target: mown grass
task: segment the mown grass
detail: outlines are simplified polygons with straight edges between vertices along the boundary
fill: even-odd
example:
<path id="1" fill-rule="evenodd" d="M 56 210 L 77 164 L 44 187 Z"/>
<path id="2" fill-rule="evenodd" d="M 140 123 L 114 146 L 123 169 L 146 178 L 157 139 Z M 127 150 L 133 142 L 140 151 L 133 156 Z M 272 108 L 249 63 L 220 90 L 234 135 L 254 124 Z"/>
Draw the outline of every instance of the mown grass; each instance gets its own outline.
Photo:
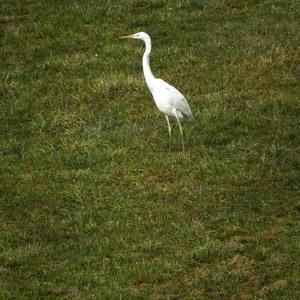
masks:
<path id="1" fill-rule="evenodd" d="M 0 30 L 1 42 L 1 166 L 0 295 L 4 299 L 299 299 L 300 268 L 299 169 L 299 14 L 297 1 L 213 1 L 134 1 L 6 1 L 1 4 Z M 142 44 L 136 41 L 122 41 L 115 39 L 121 35 L 147 31 L 153 39 L 152 67 L 154 74 L 175 85 L 187 97 L 195 117 L 194 122 L 184 124 L 188 152 L 181 153 L 176 123 L 172 153 L 167 152 L 167 128 L 164 117 L 157 111 L 144 82 L 141 67 Z"/>

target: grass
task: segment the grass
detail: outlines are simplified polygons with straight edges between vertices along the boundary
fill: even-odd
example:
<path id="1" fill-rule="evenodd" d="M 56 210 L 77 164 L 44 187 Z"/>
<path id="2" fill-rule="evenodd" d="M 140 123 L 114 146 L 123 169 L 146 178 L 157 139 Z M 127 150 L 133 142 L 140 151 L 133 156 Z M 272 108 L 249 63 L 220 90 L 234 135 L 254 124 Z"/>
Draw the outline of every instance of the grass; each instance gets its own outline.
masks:
<path id="1" fill-rule="evenodd" d="M 1 4 L 0 20 L 1 54 L 0 67 L 1 122 L 0 299 L 299 299 L 300 204 L 299 182 L 300 108 L 299 95 L 299 15 L 296 0 L 258 1 L 254 0 L 232 1 L 169 1 L 165 0 L 121 1 L 10 1 L 6 0 Z M 153 38 L 152 68 L 155 75 L 173 84 L 187 97 L 195 117 L 193 122 L 184 124 L 188 150 L 184 155 L 180 150 L 178 130 L 174 121 L 175 136 L 171 154 L 167 150 L 167 125 L 163 116 L 157 111 L 143 79 L 141 64 L 143 45 L 137 41 L 116 40 L 118 36 L 144 30 Z"/>

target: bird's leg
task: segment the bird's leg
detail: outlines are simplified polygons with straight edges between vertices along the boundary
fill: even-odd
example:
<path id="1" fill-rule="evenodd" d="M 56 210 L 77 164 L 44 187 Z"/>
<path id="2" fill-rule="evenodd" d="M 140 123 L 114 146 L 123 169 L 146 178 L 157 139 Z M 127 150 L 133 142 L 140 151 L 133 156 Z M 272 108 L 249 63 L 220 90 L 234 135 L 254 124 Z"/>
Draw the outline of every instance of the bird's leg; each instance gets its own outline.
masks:
<path id="1" fill-rule="evenodd" d="M 168 126 L 169 140 L 169 153 L 171 150 L 171 127 L 168 116 L 166 115 L 165 115 L 167 122 Z"/>
<path id="2" fill-rule="evenodd" d="M 182 147 L 183 152 L 185 152 L 185 147 L 184 143 L 183 132 L 181 124 L 176 110 L 174 107 L 173 111 L 179 126 L 180 133 L 181 137 L 181 141 Z"/>

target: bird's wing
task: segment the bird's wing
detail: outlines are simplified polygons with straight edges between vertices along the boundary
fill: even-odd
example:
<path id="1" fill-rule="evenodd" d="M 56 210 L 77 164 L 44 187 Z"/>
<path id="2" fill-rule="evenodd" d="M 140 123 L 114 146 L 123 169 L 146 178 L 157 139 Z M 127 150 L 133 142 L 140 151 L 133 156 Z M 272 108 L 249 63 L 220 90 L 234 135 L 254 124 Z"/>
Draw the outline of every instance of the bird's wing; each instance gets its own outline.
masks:
<path id="1" fill-rule="evenodd" d="M 162 79 L 158 79 L 160 88 L 161 90 L 165 90 L 165 95 L 166 95 L 165 99 L 171 106 L 175 108 L 188 118 L 192 119 L 193 117 L 192 113 L 188 104 L 184 96 L 174 87 L 163 80 Z"/>

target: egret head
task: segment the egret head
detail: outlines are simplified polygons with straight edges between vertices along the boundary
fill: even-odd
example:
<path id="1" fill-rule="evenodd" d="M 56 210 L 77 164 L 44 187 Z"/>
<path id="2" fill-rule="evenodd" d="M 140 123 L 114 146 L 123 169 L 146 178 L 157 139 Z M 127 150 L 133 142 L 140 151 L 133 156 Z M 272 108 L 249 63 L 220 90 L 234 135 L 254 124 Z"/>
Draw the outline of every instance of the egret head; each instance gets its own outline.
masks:
<path id="1" fill-rule="evenodd" d="M 137 33 L 136 33 L 132 35 L 125 36 L 119 37 L 122 39 L 128 38 L 131 39 L 137 39 L 145 41 L 145 40 L 150 39 L 150 37 L 147 33 L 143 32 L 139 32 Z"/>

